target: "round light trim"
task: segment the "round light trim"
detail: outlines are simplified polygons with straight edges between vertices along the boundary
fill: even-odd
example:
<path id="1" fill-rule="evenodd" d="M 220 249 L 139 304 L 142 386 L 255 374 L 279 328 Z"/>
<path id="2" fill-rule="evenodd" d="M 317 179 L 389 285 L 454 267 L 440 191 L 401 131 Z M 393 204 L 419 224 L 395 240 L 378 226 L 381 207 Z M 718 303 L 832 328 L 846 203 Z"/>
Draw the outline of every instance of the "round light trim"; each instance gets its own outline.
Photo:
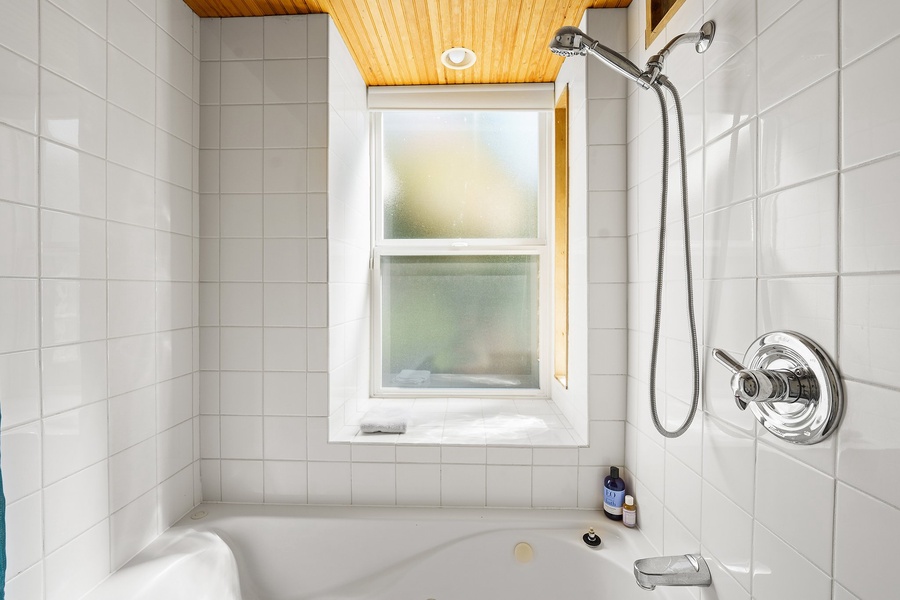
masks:
<path id="1" fill-rule="evenodd" d="M 455 70 L 460 70 L 468 68 L 475 64 L 477 57 L 473 51 L 467 48 L 461 47 L 454 47 L 443 52 L 441 56 L 441 63 L 447 68 Z"/>

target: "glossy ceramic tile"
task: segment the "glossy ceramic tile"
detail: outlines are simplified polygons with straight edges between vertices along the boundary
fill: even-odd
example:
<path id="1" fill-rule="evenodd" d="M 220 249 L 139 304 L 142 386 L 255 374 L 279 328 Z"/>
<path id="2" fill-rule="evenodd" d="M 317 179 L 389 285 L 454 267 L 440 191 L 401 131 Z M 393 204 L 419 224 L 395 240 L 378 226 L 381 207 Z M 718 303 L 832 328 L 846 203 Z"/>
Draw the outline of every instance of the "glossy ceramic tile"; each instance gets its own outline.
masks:
<path id="1" fill-rule="evenodd" d="M 761 111 L 807 87 L 838 68 L 838 0 L 802 0 L 772 26 L 759 36 L 759 107 Z"/>
<path id="2" fill-rule="evenodd" d="M 38 421 L 23 426 L 5 429 L 1 437 L 3 446 L 7 449 L 7 454 L 3 458 L 4 484 L 4 495 L 8 505 L 13 503 L 40 490 L 42 485 L 41 478 L 41 429 Z"/>
<path id="3" fill-rule="evenodd" d="M 7 528 L 7 542 L 10 548 L 17 548 L 16 552 L 9 555 L 7 564 L 8 574 L 17 574 L 39 562 L 42 556 L 42 509 L 41 494 L 36 493 L 9 505 L 6 510 Z M 7 583 L 7 593 L 12 593 Z"/>
<path id="4" fill-rule="evenodd" d="M 190 373 L 192 367 L 193 353 L 192 349 L 193 337 L 192 333 L 188 328 L 175 331 L 156 333 L 156 381 L 161 382 Z"/>
<path id="5" fill-rule="evenodd" d="M 832 357 L 837 356 L 836 336 L 837 332 L 837 280 L 833 277 L 812 277 L 808 278 L 761 279 L 758 284 L 758 331 L 760 335 L 771 331 L 782 330 L 798 331 L 815 341 Z"/>
<path id="6" fill-rule="evenodd" d="M 257 59 L 263 58 L 263 36 L 264 20 L 249 18 L 234 18 L 221 21 L 221 60 L 234 60 Z"/>
<path id="7" fill-rule="evenodd" d="M 828 575 L 816 567 L 766 528 L 757 523 L 754 527 L 753 551 L 754 555 L 753 576 L 753 584 L 754 598 L 761 600 L 775 600 L 792 597 L 827 598 L 831 591 L 831 581 Z"/>
<path id="8" fill-rule="evenodd" d="M 891 197 L 891 190 L 897 188 L 899 159 L 895 158 L 872 164 L 846 172 L 843 176 L 842 228 L 841 233 L 842 267 L 845 272 L 887 271 L 900 269 L 900 243 L 892 226 L 900 217 L 900 210 Z"/>
<path id="9" fill-rule="evenodd" d="M 40 103 L 41 135 L 53 140 L 85 151 L 98 156 L 105 156 L 106 142 L 106 104 L 103 99 L 48 71 L 42 69 L 40 77 L 41 92 Z"/>
<path id="10" fill-rule="evenodd" d="M 436 464 L 413 464 L 397 463 L 396 468 L 396 500 L 398 505 L 409 506 L 439 506 L 441 498 L 441 466 Z"/>
<path id="11" fill-rule="evenodd" d="M 0 198 L 17 202 L 34 205 L 38 204 L 37 187 L 38 159 L 37 138 L 33 135 L 0 124 L 0 150 L 4 159 L 0 162 Z"/>
<path id="12" fill-rule="evenodd" d="M 302 148 L 307 146 L 307 134 L 310 124 L 307 118 L 307 106 L 302 104 L 278 104 L 263 106 L 264 113 L 263 117 L 264 121 L 263 136 L 265 148 Z"/>
<path id="13" fill-rule="evenodd" d="M 288 460 L 306 460 L 306 419 L 302 417 L 265 417 L 263 422 L 264 432 L 264 455 L 265 459 Z"/>
<path id="14" fill-rule="evenodd" d="M 112 566 L 115 570 L 119 568 L 154 539 L 158 533 L 156 514 L 156 493 L 148 492 L 130 504 L 110 516 L 110 549 Z"/>
<path id="15" fill-rule="evenodd" d="M 192 459 L 193 424 L 187 421 L 160 433 L 157 439 L 156 474 L 157 482 L 161 483 L 189 465 Z M 252 436 L 252 431 L 248 433 Z"/>
<path id="16" fill-rule="evenodd" d="M 109 419 L 109 454 L 115 454 L 138 443 L 146 440 L 155 434 L 156 403 L 155 390 L 150 386 L 121 395 L 110 398 L 108 403 Z"/>
<path id="17" fill-rule="evenodd" d="M 106 216 L 107 166 L 105 161 L 92 155 L 44 140 L 40 147 L 41 179 L 41 206 L 100 218 Z"/>
<path id="18" fill-rule="evenodd" d="M 193 163 L 191 146 L 182 140 L 157 129 L 156 133 L 155 174 L 157 178 L 190 190 L 193 180 Z"/>
<path id="19" fill-rule="evenodd" d="M 486 500 L 485 479 L 486 467 L 482 465 L 470 465 L 446 464 L 441 466 L 441 506 L 484 506 Z"/>
<path id="20" fill-rule="evenodd" d="M 838 94 L 837 75 L 832 75 L 823 81 L 812 86 L 772 109 L 760 115 L 759 127 L 760 193 L 765 193 L 773 189 L 805 181 L 837 169 L 838 129 Z"/>
<path id="21" fill-rule="evenodd" d="M 155 27 L 153 21 L 138 9 L 132 2 L 110 2 L 108 18 L 109 30 L 109 43 L 150 70 L 155 69 Z"/>
<path id="22" fill-rule="evenodd" d="M 34 61 L 38 61 L 39 0 L 26 0 L 21 2 L 6 3 L 0 7 L 0 38 L 2 45 L 17 53 Z"/>
<path id="23" fill-rule="evenodd" d="M 760 34 L 768 28 L 795 5 L 800 0 L 757 0 L 758 25 Z"/>
<path id="24" fill-rule="evenodd" d="M 894 25 L 900 17 L 900 6 L 888 0 L 841 0 L 841 55 L 843 66 L 848 64 L 897 35 Z"/>
<path id="25" fill-rule="evenodd" d="M 156 75 L 188 96 L 192 95 L 193 81 L 193 63 L 190 52 L 169 35 L 157 27 L 156 38 Z"/>
<path id="26" fill-rule="evenodd" d="M 847 276 L 841 278 L 840 333 L 840 345 L 839 352 L 842 359 L 842 370 L 846 375 L 877 384 L 896 386 L 900 383 L 900 352 L 894 342 L 895 332 L 900 326 L 900 319 L 895 308 L 900 298 L 900 275 L 874 275 L 870 276 Z"/>
<path id="27" fill-rule="evenodd" d="M 220 236 L 225 237 L 263 237 L 263 198 L 261 194 L 221 194 L 219 203 L 220 223 Z"/>
<path id="28" fill-rule="evenodd" d="M 0 275 L 11 277 L 36 277 L 38 273 L 37 265 L 38 247 L 37 209 L 16 204 L 0 201 L 0 249 Z"/>
<path id="29" fill-rule="evenodd" d="M 155 323 L 154 286 L 153 282 L 125 281 L 109 281 L 108 286 L 108 329 L 110 337 L 120 337 L 153 332 Z"/>
<path id="30" fill-rule="evenodd" d="M 106 283 L 101 281 L 65 281 L 43 280 L 42 285 L 42 345 L 47 346 L 101 339 L 106 337 Z"/>
<path id="31" fill-rule="evenodd" d="M 263 148 L 263 107 L 259 105 L 238 105 L 221 107 L 220 118 L 221 128 L 220 147 L 229 149 L 240 148 Z"/>
<path id="32" fill-rule="evenodd" d="M 149 439 L 110 457 L 109 466 L 110 509 L 114 512 L 120 509 L 153 488 L 156 481 L 156 444 L 154 439 Z"/>
<path id="33" fill-rule="evenodd" d="M 307 463 L 299 461 L 265 461 L 264 470 L 265 503 L 286 503 L 307 504 Z"/>
<path id="34" fill-rule="evenodd" d="M 894 542 L 900 531 L 900 511 L 846 485 L 840 483 L 837 488 L 837 503 L 835 519 L 835 547 L 834 576 L 836 581 L 860 599 L 872 599 L 890 597 L 894 588 L 892 564 Z M 865 515 L 866 519 L 859 519 L 860 515 Z"/>
<path id="35" fill-rule="evenodd" d="M 352 504 L 371 505 L 394 505 L 396 501 L 395 464 L 359 463 L 353 462 L 351 469 L 351 483 L 352 489 L 351 500 Z"/>
<path id="36" fill-rule="evenodd" d="M 96 219 L 76 216 L 43 209 L 41 213 L 41 276 L 48 277 L 104 278 L 106 274 L 106 265 L 105 250 L 106 234 L 104 221 Z"/>
<path id="37" fill-rule="evenodd" d="M 38 83 L 38 69 L 36 65 L 13 52 L 0 48 L 0 73 L 8 84 L 7 91 L 0 100 L 0 121 L 33 133 L 37 133 Z"/>
<path id="38" fill-rule="evenodd" d="M 156 87 L 156 103 L 157 107 L 156 122 L 157 127 L 189 143 L 192 132 L 193 105 L 191 98 L 167 83 L 159 81 Z"/>
<path id="39" fill-rule="evenodd" d="M 106 458 L 107 454 L 107 411 L 106 402 L 101 401 L 44 419 L 43 444 L 43 484 L 48 485 Z"/>
<path id="40" fill-rule="evenodd" d="M 43 415 L 55 414 L 73 408 L 91 403 L 105 398 L 107 391 L 107 346 L 105 340 L 47 349 L 42 350 Z"/>
<path id="41" fill-rule="evenodd" d="M 756 441 L 753 436 L 719 423 L 714 419 L 708 419 L 705 424 L 703 432 L 703 479 L 748 513 L 753 514 L 753 492 L 755 483 Z"/>
<path id="42" fill-rule="evenodd" d="M 37 279 L 0 279 L 0 352 L 13 352 L 36 348 L 38 344 L 38 298 Z"/>
<path id="43" fill-rule="evenodd" d="M 108 496 L 107 463 L 103 461 L 89 467 L 47 488 L 44 492 L 44 542 L 45 552 L 52 552 L 108 516 Z"/>
<path id="44" fill-rule="evenodd" d="M 717 2 L 708 7 L 704 18 L 715 21 L 717 25 L 716 43 L 710 46 L 710 50 L 703 55 L 704 72 L 707 77 L 720 65 L 748 44 L 756 36 L 756 3 L 737 0 L 726 0 L 722 2 Z"/>
<path id="45" fill-rule="evenodd" d="M 279 19 L 272 19 L 264 21 L 264 55 L 266 59 L 291 58 L 307 58 L 307 19 L 295 17 L 288 17 Z"/>
<path id="46" fill-rule="evenodd" d="M 832 517 L 834 509 L 834 479 L 810 468 L 761 443 L 758 447 L 755 517 L 763 525 L 778 535 L 818 567 L 827 573 L 831 573 L 832 557 Z M 784 503 L 784 497 L 803 497 L 814 498 L 815 502 L 799 503 Z"/>
<path id="47" fill-rule="evenodd" d="M 704 81 L 703 91 L 705 95 L 703 109 L 705 116 L 705 139 L 709 141 L 744 122 L 756 112 L 756 100 L 757 77 L 756 60 L 757 54 L 756 43 L 751 43 L 720 67 Z"/>
<path id="48" fill-rule="evenodd" d="M 666 478 L 667 482 L 665 496 L 665 506 L 678 520 L 683 527 L 695 538 L 699 538 L 701 530 L 701 520 L 702 512 L 701 507 L 702 479 L 688 467 L 668 453 L 665 460 Z"/>
<path id="49" fill-rule="evenodd" d="M 350 463 L 314 462 L 308 462 L 308 496 L 310 504 L 351 504 L 351 467 Z"/>
<path id="50" fill-rule="evenodd" d="M 92 31 L 46 0 L 41 3 L 40 21 L 41 57 L 41 65 L 102 97 L 106 97 L 106 44 L 104 38 Z"/>
<path id="51" fill-rule="evenodd" d="M 108 379 L 109 395 L 114 396 L 142 388 L 155 382 L 155 358 L 156 354 L 155 343 L 155 335 L 147 334 L 108 340 Z"/>
<path id="52" fill-rule="evenodd" d="M 709 484 L 704 482 L 702 494 L 703 509 L 701 542 L 721 564 L 727 573 L 741 584 L 745 590 L 750 588 L 751 582 L 752 518 Z"/>
<path id="53" fill-rule="evenodd" d="M 38 351 L 31 351 L 0 355 L 0 403 L 3 407 L 3 430 L 16 426 L 38 418 L 41 413 L 39 360 Z"/>
<path id="54" fill-rule="evenodd" d="M 263 152 L 259 150 L 222 150 L 219 155 L 220 179 L 219 184 L 222 193 L 259 193 L 263 191 Z"/>
<path id="55" fill-rule="evenodd" d="M 834 273 L 837 269 L 838 194 L 837 176 L 829 176 L 761 198 L 759 202 L 759 275 L 786 275 L 824 273 Z"/>
<path id="56" fill-rule="evenodd" d="M 898 442 L 896 428 L 900 414 L 897 409 L 900 392 L 855 382 L 846 382 L 847 408 L 838 433 L 838 477 L 842 481 L 895 506 L 900 506 L 900 484 L 896 476 L 891 457 L 897 452 Z"/>
<path id="57" fill-rule="evenodd" d="M 704 209 L 709 210 L 726 206 L 746 199 L 754 195 L 756 175 L 756 121 L 745 125 L 719 140 L 707 146 L 705 150 L 705 172 Z"/>
<path id="58" fill-rule="evenodd" d="M 156 18 L 157 24 L 181 45 L 189 51 L 194 51 L 194 21 L 196 17 L 186 4 L 165 0 L 157 0 L 156 5 Z"/>
<path id="59" fill-rule="evenodd" d="M 232 327 L 221 328 L 220 334 L 221 342 L 221 369 L 226 370 L 262 370 L 262 328 Z"/>
<path id="60" fill-rule="evenodd" d="M 153 230 L 110 222 L 107 228 L 109 272 L 110 279 L 147 280 L 155 280 L 155 269 L 154 258 L 155 238 Z"/>
<path id="61" fill-rule="evenodd" d="M 109 573 L 109 523 L 108 518 L 92 528 L 45 559 L 46 583 L 45 593 L 47 600 L 63 600 L 74 595 L 79 596 L 84 594 L 102 581 Z"/>
<path id="62" fill-rule="evenodd" d="M 221 104 L 261 104 L 263 99 L 263 62 L 257 61 L 235 61 L 233 62 L 222 62 L 221 67 Z"/>
<path id="63" fill-rule="evenodd" d="M 900 53 L 900 38 L 887 44 L 843 70 L 841 83 L 843 95 L 842 118 L 843 166 L 850 166 L 895 152 L 899 149 L 897 137 L 900 120 L 889 99 L 896 91 L 892 85 L 882 93 L 871 93 L 872 78 L 896 61 Z"/>
<path id="64" fill-rule="evenodd" d="M 704 245 L 704 257 L 703 274 L 706 279 L 716 279 L 756 276 L 756 216 L 755 203 L 751 201 L 739 204 L 717 211 L 706 214 L 703 227 Z"/>

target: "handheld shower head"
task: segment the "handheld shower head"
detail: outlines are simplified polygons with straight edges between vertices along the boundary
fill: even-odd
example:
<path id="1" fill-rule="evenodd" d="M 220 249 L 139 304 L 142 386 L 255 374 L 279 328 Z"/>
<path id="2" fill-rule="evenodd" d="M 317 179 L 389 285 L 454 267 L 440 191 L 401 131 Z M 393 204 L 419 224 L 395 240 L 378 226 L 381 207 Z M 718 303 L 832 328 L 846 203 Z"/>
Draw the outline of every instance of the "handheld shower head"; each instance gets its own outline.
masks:
<path id="1" fill-rule="evenodd" d="M 549 46 L 551 52 L 564 57 L 569 57 L 590 54 L 597 58 L 602 62 L 622 75 L 638 84 L 642 87 L 647 88 L 648 84 L 642 77 L 643 73 L 636 65 L 622 55 L 592 39 L 579 29 L 573 26 L 564 26 L 557 30 Z"/>
<path id="2" fill-rule="evenodd" d="M 577 28 L 572 26 L 564 26 L 557 30 L 549 46 L 550 50 L 555 54 L 565 57 L 569 57 L 581 55 L 585 55 L 587 51 L 587 46 L 584 42 L 585 38 L 590 44 L 594 41 Z"/>

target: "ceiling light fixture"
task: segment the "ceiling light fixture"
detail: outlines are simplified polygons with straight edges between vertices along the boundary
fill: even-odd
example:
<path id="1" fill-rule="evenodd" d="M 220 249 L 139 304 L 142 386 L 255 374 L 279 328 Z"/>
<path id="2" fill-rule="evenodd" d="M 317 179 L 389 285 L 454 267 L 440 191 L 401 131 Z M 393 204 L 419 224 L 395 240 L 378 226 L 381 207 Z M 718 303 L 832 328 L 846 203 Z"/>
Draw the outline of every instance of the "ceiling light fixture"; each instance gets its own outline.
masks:
<path id="1" fill-rule="evenodd" d="M 443 52 L 441 56 L 441 62 L 445 67 L 456 70 L 460 70 L 468 68 L 475 64 L 477 57 L 473 51 L 467 48 L 461 47 L 454 47 Z"/>

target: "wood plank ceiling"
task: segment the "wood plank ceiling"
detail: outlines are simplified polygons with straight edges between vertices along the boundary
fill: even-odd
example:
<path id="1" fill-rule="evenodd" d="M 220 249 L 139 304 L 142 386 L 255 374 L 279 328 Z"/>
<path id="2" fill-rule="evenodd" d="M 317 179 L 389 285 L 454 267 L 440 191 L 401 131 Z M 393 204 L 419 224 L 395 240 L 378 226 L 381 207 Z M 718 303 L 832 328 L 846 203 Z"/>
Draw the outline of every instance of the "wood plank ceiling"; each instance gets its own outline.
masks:
<path id="1" fill-rule="evenodd" d="M 551 36 L 562 25 L 579 23 L 585 10 L 592 7 L 627 7 L 632 0 L 183 0 L 200 17 L 225 17 L 329 13 L 347 44 L 368 86 L 392 85 L 536 82 L 551 82 L 555 78 L 564 60 L 546 50 Z M 478 57 L 474 66 L 461 72 L 441 66 L 440 56 L 443 51 L 456 45 L 472 49 Z"/>

